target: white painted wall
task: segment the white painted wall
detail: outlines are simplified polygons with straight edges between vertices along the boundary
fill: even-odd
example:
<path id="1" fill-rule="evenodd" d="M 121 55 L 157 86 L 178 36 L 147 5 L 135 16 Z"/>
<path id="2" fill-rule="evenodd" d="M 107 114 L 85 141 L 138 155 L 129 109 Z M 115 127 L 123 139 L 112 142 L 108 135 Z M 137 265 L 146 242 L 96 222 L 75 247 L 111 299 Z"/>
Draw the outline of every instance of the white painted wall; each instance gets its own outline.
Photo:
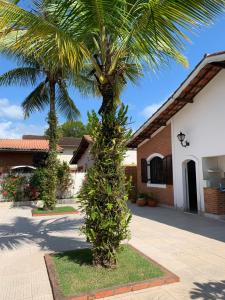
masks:
<path id="1" fill-rule="evenodd" d="M 76 195 L 80 190 L 82 186 L 85 176 L 87 169 L 91 167 L 93 164 L 93 160 L 90 153 L 91 147 L 92 146 L 91 143 L 81 158 L 77 163 L 77 168 L 82 167 L 84 167 L 83 168 L 82 172 L 78 172 L 72 173 L 73 184 L 72 191 L 73 195 Z M 132 165 L 137 165 L 137 155 L 136 150 L 128 150 L 124 159 L 124 164 L 125 166 Z"/>
<path id="2" fill-rule="evenodd" d="M 180 112 L 175 115 L 171 121 L 172 127 L 172 143 L 173 159 L 174 181 L 174 191 L 175 205 L 179 208 L 185 208 L 186 204 L 185 191 L 184 187 L 185 183 L 185 173 L 182 166 L 185 161 L 192 159 L 196 162 L 196 166 L 198 195 L 198 206 L 202 212 L 204 209 L 204 204 L 203 189 L 204 185 L 202 159 L 204 157 L 217 156 L 221 156 L 225 155 L 225 89 L 225 70 L 222 70 L 194 99 L 194 103 L 186 105 Z M 190 146 L 186 148 L 182 147 L 176 136 L 181 131 L 185 133 L 188 141 L 190 142 Z M 225 170 L 225 163 L 224 165 L 224 172 Z"/>
<path id="3" fill-rule="evenodd" d="M 66 163 L 67 161 L 68 165 L 73 156 L 73 153 L 75 149 L 74 147 L 64 147 L 63 150 L 63 152 L 58 154 L 58 157 L 61 162 L 65 161 Z"/>
<path id="4" fill-rule="evenodd" d="M 128 150 L 127 149 L 126 154 L 124 158 L 123 164 L 124 166 L 137 165 L 137 151 L 134 149 L 130 150 L 132 149 Z"/>
<path id="5" fill-rule="evenodd" d="M 86 170 L 93 165 L 93 160 L 92 160 L 90 152 L 91 148 L 91 143 L 89 146 L 78 162 L 77 165 L 77 167 L 83 166 L 84 170 Z M 126 154 L 124 158 L 123 165 L 126 166 L 133 165 L 137 165 L 137 151 L 135 150 L 127 150 Z"/>
<path id="6" fill-rule="evenodd" d="M 79 192 L 82 186 L 83 182 L 85 178 L 86 173 L 84 172 L 76 172 L 71 174 L 73 182 L 72 189 L 72 194 L 76 196 Z"/>
<path id="7" fill-rule="evenodd" d="M 91 144 L 89 144 L 89 145 L 85 152 L 77 163 L 77 166 L 78 168 L 82 166 L 84 168 L 84 172 L 85 171 L 93 165 L 93 160 L 90 153 L 91 148 Z"/>

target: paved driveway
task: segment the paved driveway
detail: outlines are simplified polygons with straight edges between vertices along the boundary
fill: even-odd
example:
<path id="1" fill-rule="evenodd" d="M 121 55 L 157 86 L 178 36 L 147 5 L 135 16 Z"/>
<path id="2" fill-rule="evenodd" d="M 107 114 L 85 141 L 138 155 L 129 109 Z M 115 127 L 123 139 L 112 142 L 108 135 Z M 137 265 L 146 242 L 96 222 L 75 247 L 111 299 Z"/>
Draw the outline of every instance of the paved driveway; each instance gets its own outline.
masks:
<path id="1" fill-rule="evenodd" d="M 132 209 L 134 214 L 131 226 L 132 236 L 131 243 L 136 247 L 181 277 L 181 282 L 165 286 L 109 298 L 109 300 L 121 299 L 126 300 L 148 300 L 155 299 L 170 300 L 195 299 L 214 300 L 225 299 L 225 223 L 193 215 L 180 213 L 171 209 L 159 208 L 139 208 L 132 204 Z M 78 230 L 82 222 L 81 216 L 57 217 L 58 218 L 46 217 L 31 218 L 30 208 L 10 208 L 4 204 L 0 204 L 0 300 L 53 300 L 43 257 L 44 253 L 48 252 L 72 249 L 86 245 Z"/>
<path id="2" fill-rule="evenodd" d="M 131 226 L 132 236 L 131 243 L 140 250 L 173 272 L 180 277 L 181 281 L 180 283 L 150 289 L 134 294 L 130 294 L 120 297 L 113 297 L 110 299 L 137 300 L 145 300 L 156 299 L 169 300 L 174 299 L 178 300 L 189 299 L 195 299 L 214 300 L 225 299 L 225 223 L 196 215 L 179 212 L 172 209 L 160 208 L 137 207 L 135 204 L 131 206 L 134 215 Z"/>
<path id="3" fill-rule="evenodd" d="M 8 205 L 0 204 L 0 300 L 51 300 L 53 299 L 43 256 L 47 252 L 66 250 L 77 248 L 85 245 L 84 241 L 79 234 L 79 228 L 82 222 L 82 218 L 77 215 L 53 218 L 54 217 L 31 217 L 31 210 L 29 207 L 17 208 L 9 208 Z"/>

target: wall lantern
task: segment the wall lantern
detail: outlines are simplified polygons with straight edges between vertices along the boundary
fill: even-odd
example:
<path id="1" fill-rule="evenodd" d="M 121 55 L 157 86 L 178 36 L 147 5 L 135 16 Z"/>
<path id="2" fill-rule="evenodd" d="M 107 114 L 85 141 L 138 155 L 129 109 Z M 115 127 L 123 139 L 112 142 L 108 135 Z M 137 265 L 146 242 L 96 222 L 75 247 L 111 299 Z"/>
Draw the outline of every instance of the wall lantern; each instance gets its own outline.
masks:
<path id="1" fill-rule="evenodd" d="M 189 145 L 191 144 L 187 141 L 185 141 L 185 139 L 186 135 L 184 133 L 180 132 L 177 136 L 178 139 L 183 147 L 191 146 Z"/>

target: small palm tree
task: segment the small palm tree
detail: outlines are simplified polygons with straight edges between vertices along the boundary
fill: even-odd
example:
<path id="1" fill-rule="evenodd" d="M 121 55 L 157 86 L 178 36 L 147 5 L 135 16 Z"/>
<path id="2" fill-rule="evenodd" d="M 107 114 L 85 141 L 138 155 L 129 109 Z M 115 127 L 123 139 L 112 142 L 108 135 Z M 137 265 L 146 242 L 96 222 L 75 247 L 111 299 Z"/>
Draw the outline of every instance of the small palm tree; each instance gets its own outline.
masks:
<path id="1" fill-rule="evenodd" d="M 11 32 L 16 32 L 19 36 L 11 42 L 11 49 L 15 54 L 19 51 L 25 55 L 33 54 L 37 58 L 48 58 L 56 68 L 58 61 L 64 70 L 69 70 L 72 75 L 79 75 L 76 84 L 82 91 L 99 94 L 103 100 L 99 111 L 101 122 L 97 122 L 97 117 L 93 115 L 94 123 L 101 133 L 95 135 L 97 140 L 96 144 L 102 154 L 98 156 L 100 160 L 95 165 L 99 180 L 95 181 L 95 188 L 89 190 L 90 203 L 85 225 L 89 235 L 89 239 L 93 245 L 93 251 L 94 261 L 103 266 L 113 266 L 116 260 L 116 253 L 122 240 L 126 237 L 128 220 L 127 213 L 125 206 L 124 179 L 118 173 L 121 155 L 115 156 L 115 146 L 119 152 L 120 145 L 116 143 L 118 137 L 124 130 L 124 109 L 117 114 L 120 93 L 128 80 L 135 80 L 142 75 L 144 69 L 157 70 L 162 64 L 166 64 L 172 59 L 184 64 L 188 63 L 182 55 L 184 40 L 188 39 L 186 33 L 202 24 L 210 24 L 214 18 L 224 10 L 225 0 L 219 0 L 87 0 L 44 0 L 43 3 L 49 18 L 57 19 L 56 23 L 50 22 L 38 14 L 26 11 L 4 0 L 0 0 L 0 12 L 1 20 L 0 29 L 4 38 L 8 38 Z M 111 155 L 115 164 L 111 164 Z M 126 136 L 122 136 L 123 143 Z M 110 160 L 110 169 L 107 165 Z"/>
<path id="2" fill-rule="evenodd" d="M 25 86 L 30 84 L 36 88 L 29 94 L 23 102 L 22 105 L 25 117 L 29 117 L 31 113 L 42 110 L 46 107 L 49 107 L 48 121 L 49 127 L 49 152 L 47 162 L 48 175 L 51 180 L 48 180 L 48 188 L 46 192 L 45 207 L 48 209 L 53 209 L 56 203 L 56 179 L 57 145 L 58 138 L 57 135 L 57 121 L 56 110 L 64 114 L 68 120 L 73 120 L 79 118 L 79 112 L 72 99 L 71 99 L 67 90 L 66 79 L 67 79 L 60 69 L 51 72 L 51 69 L 46 66 L 42 60 L 42 64 L 38 63 L 34 58 L 20 58 L 20 63 L 23 62 L 22 66 L 9 71 L 1 75 L 0 76 L 0 85 L 9 86 L 14 85 Z"/>

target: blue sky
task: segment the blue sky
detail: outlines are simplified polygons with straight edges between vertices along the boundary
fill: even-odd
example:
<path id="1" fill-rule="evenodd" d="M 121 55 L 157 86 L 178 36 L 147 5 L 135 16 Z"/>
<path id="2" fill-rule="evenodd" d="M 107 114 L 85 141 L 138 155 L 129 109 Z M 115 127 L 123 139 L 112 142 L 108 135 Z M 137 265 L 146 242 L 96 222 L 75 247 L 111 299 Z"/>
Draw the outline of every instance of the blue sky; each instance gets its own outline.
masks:
<path id="1" fill-rule="evenodd" d="M 185 68 L 177 63 L 173 62 L 167 67 L 162 69 L 156 74 L 146 73 L 144 77 L 140 79 L 137 85 L 128 84 L 121 97 L 124 103 L 129 105 L 129 115 L 132 119 L 132 127 L 134 131 L 161 105 L 180 84 L 202 58 L 205 53 L 211 53 L 225 50 L 224 28 L 225 20 L 225 15 L 216 20 L 214 25 L 202 28 L 197 35 L 190 35 L 192 43 L 186 43 L 184 53 L 189 61 L 189 68 Z M 42 134 L 47 125 L 46 121 L 47 111 L 39 113 L 35 113 L 28 119 L 24 121 L 22 112 L 20 105 L 24 98 L 32 89 L 32 87 L 0 87 L 0 138 L 19 138 L 23 134 Z M 87 122 L 87 112 L 93 109 L 98 110 L 101 102 L 100 99 L 96 99 L 89 97 L 83 97 L 72 87 L 70 93 L 81 113 L 81 118 L 83 122 Z M 0 74 L 16 66 L 13 62 L 0 55 Z M 61 116 L 58 120 L 62 123 L 64 120 Z"/>

